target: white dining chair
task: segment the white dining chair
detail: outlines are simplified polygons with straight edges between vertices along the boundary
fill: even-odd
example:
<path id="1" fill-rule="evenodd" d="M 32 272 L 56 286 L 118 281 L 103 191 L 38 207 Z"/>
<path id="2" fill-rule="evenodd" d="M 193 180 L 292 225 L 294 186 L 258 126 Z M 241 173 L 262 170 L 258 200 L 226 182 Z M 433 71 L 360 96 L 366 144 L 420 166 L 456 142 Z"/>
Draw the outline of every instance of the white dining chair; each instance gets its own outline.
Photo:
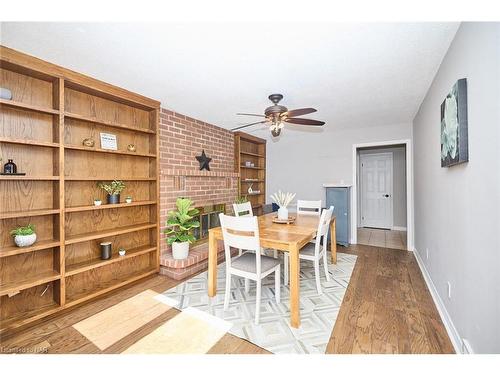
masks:
<path id="1" fill-rule="evenodd" d="M 254 216 L 251 204 L 251 202 L 246 202 L 244 203 L 234 203 L 233 205 L 234 215 L 238 217 L 245 216 Z"/>
<path id="2" fill-rule="evenodd" d="M 315 277 L 318 294 L 322 293 L 320 280 L 319 265 L 320 259 L 323 258 L 324 269 L 327 281 L 330 281 L 330 276 L 328 271 L 327 254 L 328 233 L 333 212 L 333 205 L 322 211 L 318 225 L 318 228 L 316 236 L 316 241 L 313 243 L 309 243 L 300 250 L 299 255 L 299 259 L 307 260 L 314 262 Z M 289 277 L 289 257 L 288 253 L 284 253 L 284 281 L 285 285 L 288 285 Z"/>
<path id="3" fill-rule="evenodd" d="M 228 309 L 231 291 L 231 277 L 233 275 L 256 281 L 256 302 L 255 323 L 259 325 L 262 282 L 262 279 L 275 272 L 275 294 L 276 302 L 280 304 L 280 261 L 274 258 L 261 255 L 261 251 L 258 221 L 257 217 L 241 217 L 229 216 L 222 214 L 219 214 L 224 244 L 226 263 L 226 284 L 224 304 L 224 310 Z M 231 259 L 231 247 L 241 248 L 252 252 L 246 252 L 239 256 Z"/>
<path id="4" fill-rule="evenodd" d="M 321 212 L 322 202 L 321 200 L 315 201 L 301 200 L 297 200 L 297 214 L 300 215 L 320 216 Z"/>

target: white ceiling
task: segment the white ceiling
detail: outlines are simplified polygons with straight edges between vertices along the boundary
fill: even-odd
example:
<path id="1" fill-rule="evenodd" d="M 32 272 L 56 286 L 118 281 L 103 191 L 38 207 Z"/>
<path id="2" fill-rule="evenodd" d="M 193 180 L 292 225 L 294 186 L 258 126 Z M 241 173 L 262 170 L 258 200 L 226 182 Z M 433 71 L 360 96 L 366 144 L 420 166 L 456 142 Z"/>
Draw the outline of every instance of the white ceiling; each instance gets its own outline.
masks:
<path id="1" fill-rule="evenodd" d="M 313 115 L 305 116 L 325 121 L 328 128 L 362 127 L 411 122 L 458 28 L 459 23 L 378 23 L 348 24 L 287 23 L 277 24 L 261 23 L 217 24 L 187 23 L 181 24 L 149 23 L 1 23 L 1 40 L 2 44 L 161 101 L 164 107 L 227 128 L 255 120 L 251 117 L 239 117 L 234 114 L 240 112 L 262 113 L 270 103 L 266 96 L 275 92 L 284 94 L 283 104 L 289 108 L 314 107 L 319 111 Z"/>

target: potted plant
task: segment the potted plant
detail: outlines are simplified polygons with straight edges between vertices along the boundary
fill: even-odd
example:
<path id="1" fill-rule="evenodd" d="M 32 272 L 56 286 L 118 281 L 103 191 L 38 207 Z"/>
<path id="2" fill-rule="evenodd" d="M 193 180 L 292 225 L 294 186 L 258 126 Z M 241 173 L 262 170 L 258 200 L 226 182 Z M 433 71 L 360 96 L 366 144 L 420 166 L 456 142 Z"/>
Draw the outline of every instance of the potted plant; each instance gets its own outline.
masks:
<path id="1" fill-rule="evenodd" d="M 25 247 L 30 246 L 34 244 L 37 238 L 35 231 L 35 226 L 31 224 L 26 225 L 28 226 L 22 226 L 18 227 L 10 232 L 14 239 L 15 244 L 19 247 Z"/>
<path id="2" fill-rule="evenodd" d="M 195 241 L 195 238 L 192 233 L 192 229 L 201 227 L 199 221 L 192 219 L 199 214 L 199 210 L 191 208 L 192 200 L 185 198 L 178 198 L 176 202 L 177 210 L 168 213 L 167 227 L 164 232 L 167 236 L 167 243 L 172 246 L 173 259 L 186 259 L 189 251 L 189 244 Z"/>
<path id="3" fill-rule="evenodd" d="M 278 213 L 278 219 L 281 220 L 287 220 L 288 218 L 288 211 L 287 207 L 291 202 L 294 198 L 296 194 L 294 193 L 284 193 L 279 190 L 278 192 L 272 195 L 271 196 L 272 200 L 279 206 Z"/>
<path id="4" fill-rule="evenodd" d="M 102 204 L 102 200 L 98 198 L 94 198 L 94 202 L 93 200 L 94 206 L 100 206 Z"/>
<path id="5" fill-rule="evenodd" d="M 107 203 L 110 204 L 115 204 L 120 203 L 120 193 L 124 190 L 125 186 L 126 185 L 122 182 L 124 181 L 115 180 L 108 184 L 107 184 L 103 182 L 98 183 L 98 187 L 99 187 L 106 191 L 107 195 Z"/>
<path id="6" fill-rule="evenodd" d="M 127 196 L 125 200 L 127 204 L 128 202 L 128 204 L 132 203 L 132 197 L 131 196 Z"/>

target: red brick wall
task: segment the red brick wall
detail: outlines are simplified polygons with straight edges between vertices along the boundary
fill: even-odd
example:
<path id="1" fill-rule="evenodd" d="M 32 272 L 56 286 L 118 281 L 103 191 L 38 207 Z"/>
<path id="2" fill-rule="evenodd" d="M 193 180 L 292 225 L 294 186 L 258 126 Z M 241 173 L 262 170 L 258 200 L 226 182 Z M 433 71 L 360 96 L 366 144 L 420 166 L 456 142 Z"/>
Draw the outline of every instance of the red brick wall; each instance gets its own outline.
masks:
<path id="1" fill-rule="evenodd" d="M 160 221 L 162 232 L 165 227 L 165 222 L 169 211 L 175 208 L 175 202 L 178 197 L 184 197 L 192 199 L 195 206 L 201 206 L 217 203 L 225 203 L 227 212 L 232 212 L 232 204 L 237 196 L 238 191 L 237 180 L 238 174 L 234 172 L 234 137 L 231 131 L 161 108 L 160 117 Z M 202 153 L 202 149 L 211 160 L 210 165 L 210 171 L 200 171 L 198 161 L 194 158 Z M 164 236 L 162 233 L 161 244 L 161 255 L 170 252 L 170 248 L 166 245 Z"/>

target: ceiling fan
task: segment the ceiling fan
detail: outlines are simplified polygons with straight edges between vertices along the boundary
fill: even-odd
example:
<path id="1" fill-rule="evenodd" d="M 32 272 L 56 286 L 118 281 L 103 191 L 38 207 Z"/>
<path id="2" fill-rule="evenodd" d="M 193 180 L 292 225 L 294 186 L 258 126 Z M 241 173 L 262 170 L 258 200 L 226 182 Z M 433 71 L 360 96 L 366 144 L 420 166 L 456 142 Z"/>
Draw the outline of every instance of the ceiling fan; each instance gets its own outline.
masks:
<path id="1" fill-rule="evenodd" d="M 271 134 L 275 137 L 279 136 L 284 126 L 284 122 L 288 123 L 300 125 L 317 126 L 321 126 L 325 124 L 325 122 L 311 119 L 301 118 L 296 117 L 316 112 L 317 110 L 313 108 L 304 108 L 292 110 L 289 110 L 284 106 L 278 104 L 283 98 L 283 94 L 271 94 L 268 98 L 274 104 L 264 110 L 264 115 L 245 113 L 237 113 L 237 115 L 254 116 L 266 118 L 264 120 L 240 126 L 232 129 L 233 130 L 241 129 L 249 126 L 266 123 L 270 124 Z"/>

